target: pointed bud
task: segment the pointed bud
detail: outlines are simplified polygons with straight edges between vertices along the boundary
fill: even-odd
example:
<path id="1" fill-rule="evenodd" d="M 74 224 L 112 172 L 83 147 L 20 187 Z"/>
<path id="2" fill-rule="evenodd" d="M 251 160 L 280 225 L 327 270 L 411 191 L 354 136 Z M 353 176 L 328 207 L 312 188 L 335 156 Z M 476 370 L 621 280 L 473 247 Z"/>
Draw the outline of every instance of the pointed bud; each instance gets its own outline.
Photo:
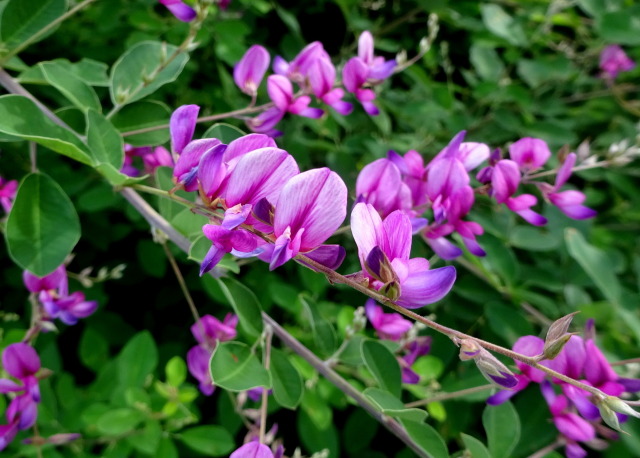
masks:
<path id="1" fill-rule="evenodd" d="M 376 279 L 386 284 L 394 282 L 399 284 L 399 280 L 387 256 L 379 246 L 375 246 L 368 254 L 365 263 L 365 268 L 370 275 Z"/>
<path id="2" fill-rule="evenodd" d="M 640 412 L 635 410 L 620 398 L 613 396 L 608 396 L 601 402 L 607 405 L 610 409 L 616 412 L 624 414 L 633 416 L 640 419 Z"/>
<path id="3" fill-rule="evenodd" d="M 544 358 L 548 360 L 552 360 L 557 357 L 562 350 L 566 344 L 575 333 L 569 333 L 571 334 L 566 334 L 555 340 L 545 342 L 543 352 Z"/>
<path id="4" fill-rule="evenodd" d="M 481 373 L 486 379 L 504 389 L 505 388 L 509 389 L 514 387 L 518 384 L 518 380 L 512 372 L 502 363 L 490 353 L 479 345 L 474 339 L 462 339 L 460 342 L 460 357 L 462 361 L 473 359 Z"/>
<path id="5" fill-rule="evenodd" d="M 460 343 L 460 352 L 459 356 L 462 361 L 466 361 L 477 357 L 482 349 L 474 340 L 470 339 L 463 339 Z"/>
<path id="6" fill-rule="evenodd" d="M 600 414 L 605 423 L 613 429 L 620 432 L 627 434 L 620 426 L 618 417 L 615 411 L 610 407 L 605 398 L 597 404 L 600 412 Z"/>
<path id="7" fill-rule="evenodd" d="M 547 333 L 546 340 L 547 342 L 556 340 L 562 336 L 566 333 L 574 316 L 580 312 L 573 312 L 557 320 L 551 324 Z"/>
<path id="8" fill-rule="evenodd" d="M 400 282 L 392 281 L 383 286 L 379 291 L 381 293 L 391 300 L 396 301 L 400 297 L 401 293 L 401 287 L 399 283 Z"/>

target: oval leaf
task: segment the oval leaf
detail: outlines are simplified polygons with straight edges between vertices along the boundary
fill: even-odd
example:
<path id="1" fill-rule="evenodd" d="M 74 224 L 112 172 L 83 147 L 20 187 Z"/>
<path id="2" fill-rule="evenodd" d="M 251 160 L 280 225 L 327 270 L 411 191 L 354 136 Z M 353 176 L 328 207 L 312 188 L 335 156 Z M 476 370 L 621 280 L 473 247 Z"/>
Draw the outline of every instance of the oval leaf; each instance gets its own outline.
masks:
<path id="1" fill-rule="evenodd" d="M 380 387 L 387 390 L 396 397 L 400 397 L 401 387 L 401 371 L 397 359 L 385 345 L 373 340 L 363 340 L 361 349 L 363 359 L 368 369 L 374 376 Z"/>
<path id="2" fill-rule="evenodd" d="M 156 146 L 166 143 L 170 137 L 168 125 L 171 112 L 169 108 L 162 103 L 155 101 L 139 101 L 123 108 L 111 118 L 112 123 L 121 133 L 132 132 L 143 129 L 160 126 L 164 126 L 163 128 L 155 129 L 148 132 L 131 135 L 126 135 L 126 142 L 134 146 Z"/>
<path id="3" fill-rule="evenodd" d="M 263 328 L 262 311 L 260 304 L 256 296 L 251 290 L 241 283 L 231 278 L 216 279 L 225 296 L 239 317 L 240 325 L 246 334 L 254 339 L 260 336 Z"/>
<path id="4" fill-rule="evenodd" d="M 187 429 L 182 432 L 179 437 L 187 446 L 194 450 L 207 456 L 219 456 L 226 455 L 235 448 L 235 441 L 229 432 L 221 426 L 206 425 L 208 426 L 199 426 Z"/>
<path id="5" fill-rule="evenodd" d="M 272 348 L 271 351 L 270 370 L 273 383 L 273 393 L 276 400 L 282 406 L 293 410 L 300 403 L 303 393 L 303 383 L 302 378 L 297 370 L 282 351 Z"/>
<path id="6" fill-rule="evenodd" d="M 175 80 L 181 72 L 189 58 L 188 54 L 183 52 L 179 54 L 169 62 L 166 61 L 175 53 L 178 48 L 161 42 L 145 41 L 136 44 L 125 52 L 115 63 L 111 72 L 110 94 L 114 105 L 121 106 L 138 100 L 154 92 L 160 87 Z"/>
<path id="7" fill-rule="evenodd" d="M 87 141 L 96 163 L 101 164 L 103 163 L 112 165 L 116 170 L 120 170 L 123 164 L 124 158 L 124 144 L 121 136 L 114 126 L 100 113 L 91 109 L 87 113 Z"/>
<path id="8" fill-rule="evenodd" d="M 504 458 L 512 456 L 513 451 L 520 440 L 521 430 L 520 420 L 518 414 L 513 406 L 509 401 L 497 406 L 486 406 L 483 412 L 482 420 L 488 439 L 488 447 L 492 457 L 497 458 Z"/>
<path id="9" fill-rule="evenodd" d="M 219 343 L 213 353 L 210 364 L 211 374 L 214 384 L 230 391 L 243 391 L 258 387 L 271 388 L 271 379 L 269 373 L 262 365 L 256 356 L 252 353 L 250 347 L 243 343 L 230 341 Z"/>
<path id="10" fill-rule="evenodd" d="M 142 386 L 148 375 L 154 371 L 158 363 L 158 351 L 155 343 L 151 335 L 148 331 L 142 331 L 134 336 L 126 345 L 118 357 L 118 378 L 121 384 L 126 387 Z"/>
<path id="11" fill-rule="evenodd" d="M 44 174 L 34 173 L 25 177 L 20 186 L 7 222 L 6 235 L 7 244 L 10 256 L 19 266 L 39 276 L 45 276 L 61 265 L 74 248 L 80 237 L 81 232 L 79 219 L 72 203 L 64 192 L 54 180 Z"/>
<path id="12" fill-rule="evenodd" d="M 63 14 L 66 9 L 66 0 L 9 0 L 4 8 L 0 22 L 0 35 L 4 50 L 10 50 L 15 48 L 32 37 L 43 28 Z M 46 34 L 43 34 L 38 39 L 46 38 Z"/>
<path id="13" fill-rule="evenodd" d="M 52 150 L 88 165 L 92 165 L 93 163 L 87 148 L 76 134 L 67 129 L 56 124 L 44 115 L 35 103 L 26 97 L 18 95 L 5 95 L 0 98 L 0 132 L 38 143 Z"/>
<path id="14" fill-rule="evenodd" d="M 79 78 L 59 64 L 54 62 L 47 62 L 39 64 L 45 79 L 49 84 L 55 88 L 77 107 L 82 110 L 93 109 L 97 111 L 101 111 L 101 105 L 98 97 L 95 91 L 87 84 Z"/>

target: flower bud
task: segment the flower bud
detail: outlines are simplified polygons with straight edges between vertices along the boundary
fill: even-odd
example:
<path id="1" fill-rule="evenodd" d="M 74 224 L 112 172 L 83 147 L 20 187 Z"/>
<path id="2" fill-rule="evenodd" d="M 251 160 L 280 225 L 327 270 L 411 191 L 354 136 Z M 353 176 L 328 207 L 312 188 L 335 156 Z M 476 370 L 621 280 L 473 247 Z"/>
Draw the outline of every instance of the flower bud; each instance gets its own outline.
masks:
<path id="1" fill-rule="evenodd" d="M 555 340 L 546 342 L 543 351 L 544 358 L 548 360 L 552 360 L 557 357 L 562 350 L 566 344 L 574 334 L 566 334 Z"/>
<path id="2" fill-rule="evenodd" d="M 605 423 L 613 429 L 620 432 L 627 433 L 622 430 L 620 426 L 618 417 L 615 411 L 612 409 L 607 401 L 607 398 L 606 398 L 597 403 L 597 405 L 601 416 Z"/>
<path id="3" fill-rule="evenodd" d="M 620 398 L 613 396 L 607 396 L 602 402 L 602 404 L 606 404 L 609 408 L 615 412 L 633 416 L 640 419 L 640 412 L 635 410 Z"/>

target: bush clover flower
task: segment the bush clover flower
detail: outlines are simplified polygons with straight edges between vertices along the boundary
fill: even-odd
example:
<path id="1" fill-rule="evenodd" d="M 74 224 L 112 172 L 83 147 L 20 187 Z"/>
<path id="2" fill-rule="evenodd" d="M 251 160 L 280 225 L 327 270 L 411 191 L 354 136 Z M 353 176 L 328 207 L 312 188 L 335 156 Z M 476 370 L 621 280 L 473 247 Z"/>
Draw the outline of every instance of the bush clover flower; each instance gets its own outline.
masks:
<path id="1" fill-rule="evenodd" d="M 158 0 L 161 4 L 165 6 L 177 19 L 183 22 L 191 22 L 196 18 L 197 14 L 193 8 L 186 4 L 181 0 Z"/>
<path id="2" fill-rule="evenodd" d="M 18 180 L 7 180 L 1 177 L 0 178 L 0 204 L 4 210 L 5 214 L 8 214 L 12 206 L 16 196 L 18 187 Z"/>
<path id="3" fill-rule="evenodd" d="M 607 45 L 602 51 L 600 55 L 599 66 L 602 71 L 602 77 L 610 81 L 615 80 L 620 72 L 630 71 L 635 68 L 636 65 L 634 61 L 629 58 L 622 48 L 618 45 Z"/>
<path id="4" fill-rule="evenodd" d="M 235 84 L 239 87 L 241 91 L 255 98 L 259 86 L 269 65 L 270 56 L 267 50 L 263 47 L 259 45 L 253 45 L 247 51 L 240 60 L 234 67 L 233 75 Z"/>

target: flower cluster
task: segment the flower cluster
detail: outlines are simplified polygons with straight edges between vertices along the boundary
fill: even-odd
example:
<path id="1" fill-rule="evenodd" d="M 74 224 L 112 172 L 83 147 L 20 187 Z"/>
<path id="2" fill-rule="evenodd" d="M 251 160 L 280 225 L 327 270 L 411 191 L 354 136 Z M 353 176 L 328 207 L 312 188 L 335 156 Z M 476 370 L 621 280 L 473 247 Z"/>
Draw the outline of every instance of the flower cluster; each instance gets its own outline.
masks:
<path id="1" fill-rule="evenodd" d="M 577 443 L 581 442 L 596 445 L 597 433 L 611 437 L 616 436 L 601 425 L 598 401 L 588 392 L 555 378 L 550 379 L 541 371 L 518 361 L 515 362 L 521 373 L 515 376 L 519 381 L 512 391 L 501 391 L 488 398 L 487 402 L 492 405 L 501 404 L 532 383 L 538 383 L 544 398 L 549 406 L 556 427 L 565 441 L 567 456 L 571 458 L 584 457 L 588 453 Z M 627 392 L 640 392 L 640 380 L 622 378 L 613 369 L 595 343 L 594 320 L 588 320 L 584 337 L 573 335 L 555 359 L 541 362 L 541 364 L 574 379 L 596 388 L 608 395 L 617 397 Z M 536 356 L 542 354 L 544 347 L 544 341 L 536 336 L 525 336 L 517 340 L 513 347 L 514 351 L 529 356 Z M 623 421 L 627 418 L 620 414 L 619 418 Z"/>
<path id="2" fill-rule="evenodd" d="M 344 91 L 336 80 L 336 69 L 321 42 L 311 42 L 289 63 L 280 56 L 275 57 L 272 65 L 274 73 L 267 78 L 267 92 L 274 106 L 248 121 L 247 125 L 252 131 L 276 136 L 281 133 L 274 128 L 286 113 L 312 118 L 320 118 L 324 113 L 323 109 L 309 106 L 314 95 L 318 102 L 329 106 L 341 115 L 348 115 L 353 109 L 352 104 L 344 101 Z M 358 46 L 358 56 L 350 59 L 344 67 L 342 74 L 342 83 L 348 92 L 353 93 L 369 115 L 376 115 L 380 112 L 373 102 L 375 94 L 371 87 L 379 84 L 392 74 L 396 66 L 395 60 L 388 60 L 374 55 L 373 36 L 366 30 L 360 36 Z M 253 45 L 234 67 L 234 81 L 241 91 L 251 96 L 254 102 L 263 77 L 269 66 L 270 56 L 267 50 L 259 45 Z M 298 86 L 298 90 L 294 92 L 294 84 Z"/>
<path id="3" fill-rule="evenodd" d="M 338 245 L 322 245 L 342 223 L 346 215 L 347 193 L 346 185 L 338 175 L 327 168 L 312 169 L 301 173 L 295 159 L 287 152 L 278 148 L 272 138 L 262 134 L 250 134 L 233 141 L 226 145 L 215 139 L 192 140 L 198 108 L 194 104 L 177 109 L 171 119 L 172 149 L 178 156 L 174 170 L 174 182 L 188 191 L 198 190 L 203 201 L 212 209 L 224 211 L 224 216 L 203 227 L 203 233 L 213 243 L 201 266 L 201 274 L 211 270 L 227 252 L 239 257 L 258 256 L 274 269 L 301 253 L 331 268 L 337 268 L 344 258 L 345 250 Z"/>
<path id="4" fill-rule="evenodd" d="M 233 314 L 227 314 L 222 322 L 210 315 L 206 315 L 202 317 L 191 327 L 191 331 L 198 344 L 190 349 L 187 355 L 187 364 L 189 371 L 199 382 L 199 388 L 202 393 L 208 396 L 214 392 L 215 387 L 212 380 L 210 372 L 209 363 L 213 352 L 218 342 L 222 342 L 232 340 L 236 337 L 236 329 L 238 322 L 238 317 Z"/>
<path id="5" fill-rule="evenodd" d="M 551 153 L 544 140 L 533 138 L 523 138 L 509 146 L 509 159 L 502 159 L 499 149 L 492 153 L 486 143 L 464 142 L 465 131 L 454 136 L 449 144 L 426 165 L 420 154 L 412 150 L 402 156 L 390 150 L 386 158 L 379 159 L 365 166 L 358 176 L 356 187 L 357 201 L 372 205 L 383 217 L 401 209 L 409 216 L 413 232 L 419 233 L 435 252 L 443 259 L 454 259 L 462 254 L 462 250 L 447 239 L 451 234 L 458 233 L 469 252 L 480 257 L 485 254 L 475 238 L 485 232 L 478 223 L 465 220 L 475 202 L 476 194 L 486 194 L 516 213 L 528 222 L 535 225 L 546 225 L 546 218 L 531 209 L 539 201 L 534 195 L 526 193 L 515 195 L 522 183 L 536 186 L 544 198 L 557 207 L 568 216 L 575 219 L 582 219 L 594 217 L 596 212 L 582 205 L 586 195 L 576 190 L 560 190 L 567 181 L 576 162 L 576 153 L 569 153 L 557 173 L 554 185 L 536 180 L 536 172 L 550 159 Z M 489 164 L 480 170 L 475 177 L 479 185 L 474 190 L 470 173 L 485 161 Z M 431 221 L 420 216 L 428 209 L 432 215 Z"/>
<path id="6" fill-rule="evenodd" d="M 50 274 L 43 277 L 39 277 L 28 271 L 23 271 L 23 280 L 26 287 L 31 293 L 36 294 L 39 302 L 43 309 L 42 318 L 43 321 L 50 321 L 54 319 L 58 319 L 68 325 L 75 325 L 80 318 L 85 318 L 94 313 L 98 306 L 97 301 L 86 301 L 84 293 L 79 291 L 69 293 L 67 272 L 65 266 L 61 265 Z"/>
<path id="7" fill-rule="evenodd" d="M 411 338 L 407 338 L 409 332 L 412 327 L 412 323 L 404 318 L 398 313 L 385 313 L 381 306 L 376 305 L 372 299 L 368 299 L 365 305 L 365 311 L 367 317 L 380 338 L 393 341 L 403 341 L 400 350 L 403 354 L 397 357 L 401 369 L 402 379 L 403 383 L 416 384 L 420 381 L 420 376 L 411 368 L 416 361 L 418 357 L 428 354 L 431 346 L 431 337 L 427 336 L 420 336 Z"/>
<path id="8" fill-rule="evenodd" d="M 161 146 L 155 147 L 146 146 L 142 147 L 135 147 L 125 143 L 124 148 L 125 157 L 121 172 L 129 176 L 136 177 L 142 174 L 153 174 L 156 169 L 161 166 L 170 167 L 174 165 L 172 156 L 167 149 Z M 136 167 L 134 161 L 136 157 L 140 158 L 144 167 L 142 171 Z"/>
<path id="9" fill-rule="evenodd" d="M 40 370 L 41 364 L 37 353 L 31 346 L 25 343 L 15 343 L 6 347 L 2 355 L 2 368 L 18 382 L 8 379 L 0 378 L 0 394 L 15 393 L 16 395 L 11 401 L 4 414 L 9 424 L 0 425 L 0 452 L 13 440 L 18 431 L 29 429 L 34 425 L 37 417 L 37 405 L 40 401 L 40 391 L 36 373 Z"/>

